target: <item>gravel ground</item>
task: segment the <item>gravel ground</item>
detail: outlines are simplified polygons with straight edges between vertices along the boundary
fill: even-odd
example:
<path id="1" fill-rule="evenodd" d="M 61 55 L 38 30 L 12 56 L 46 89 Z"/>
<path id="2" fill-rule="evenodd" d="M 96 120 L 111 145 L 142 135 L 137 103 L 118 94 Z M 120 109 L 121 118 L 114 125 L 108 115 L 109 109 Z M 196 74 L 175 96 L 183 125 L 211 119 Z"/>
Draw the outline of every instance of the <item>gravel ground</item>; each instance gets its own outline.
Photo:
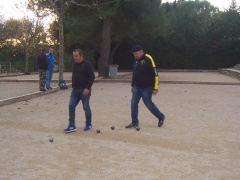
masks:
<path id="1" fill-rule="evenodd" d="M 81 103 L 77 106 L 76 121 L 78 131 L 66 135 L 62 130 L 68 125 L 68 105 L 71 89 L 50 94 L 34 99 L 0 107 L 0 179 L 6 180 L 13 179 L 31 180 L 36 179 L 112 179 L 240 179 L 240 120 L 240 85 L 234 85 L 160 84 L 159 94 L 153 97 L 153 101 L 167 117 L 164 126 L 158 129 L 156 119 L 146 108 L 141 101 L 139 107 L 140 131 L 124 129 L 124 126 L 130 123 L 130 107 L 131 95 L 129 83 L 94 83 L 91 99 L 91 106 L 93 114 L 93 130 L 88 132 L 82 131 L 85 121 Z M 225 76 L 216 73 L 206 79 L 210 81 L 213 77 L 224 80 Z M 186 73 L 186 78 L 197 81 L 200 75 L 194 79 L 193 75 Z M 2 89 L 0 93 L 6 93 L 11 91 Z M 116 127 L 115 131 L 110 129 L 112 125 Z M 95 129 L 100 129 L 101 133 L 97 134 Z M 54 138 L 54 142 L 49 142 L 49 138 Z M 12 84 L 11 89 L 17 90 Z M 166 75 L 165 79 L 172 77 Z M 35 89 L 36 84 L 31 84 Z"/>

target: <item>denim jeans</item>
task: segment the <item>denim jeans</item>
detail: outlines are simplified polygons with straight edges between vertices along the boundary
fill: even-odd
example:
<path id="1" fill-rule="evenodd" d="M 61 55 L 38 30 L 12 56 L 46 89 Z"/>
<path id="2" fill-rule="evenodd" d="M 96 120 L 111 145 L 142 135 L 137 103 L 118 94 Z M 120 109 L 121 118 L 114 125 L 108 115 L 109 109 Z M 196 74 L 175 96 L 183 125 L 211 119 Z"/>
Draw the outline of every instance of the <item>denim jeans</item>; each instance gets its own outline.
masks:
<path id="1" fill-rule="evenodd" d="M 48 89 L 52 86 L 51 85 L 50 86 L 51 82 L 53 74 L 53 70 L 47 70 L 46 84 L 46 88 Z"/>
<path id="2" fill-rule="evenodd" d="M 84 96 L 83 93 L 84 89 L 76 89 L 74 88 L 71 93 L 69 105 L 69 127 L 75 126 L 75 111 L 76 107 L 80 101 L 81 99 L 82 101 L 82 103 L 84 111 L 85 111 L 86 123 L 87 126 L 91 125 L 92 114 L 89 103 L 90 98 L 91 94 L 91 90 L 89 94 L 90 95 Z"/>
<path id="3" fill-rule="evenodd" d="M 152 101 L 152 97 L 153 89 L 152 87 L 144 88 L 140 88 L 134 87 L 133 93 L 132 95 L 131 108 L 131 112 L 132 122 L 133 124 L 137 124 L 139 123 L 138 114 L 138 105 L 141 98 L 142 98 L 145 105 L 156 118 L 160 119 L 164 119 L 164 114 L 160 112 L 158 108 L 156 106 Z"/>

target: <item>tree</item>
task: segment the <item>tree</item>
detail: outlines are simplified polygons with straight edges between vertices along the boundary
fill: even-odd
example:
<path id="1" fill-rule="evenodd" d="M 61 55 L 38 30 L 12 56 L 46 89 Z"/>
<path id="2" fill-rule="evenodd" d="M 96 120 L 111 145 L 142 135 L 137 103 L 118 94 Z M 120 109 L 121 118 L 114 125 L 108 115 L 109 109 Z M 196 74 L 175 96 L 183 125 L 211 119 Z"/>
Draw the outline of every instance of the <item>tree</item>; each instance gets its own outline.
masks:
<path id="1" fill-rule="evenodd" d="M 3 17 L 0 13 L 0 32 L 2 32 L 0 38 L 0 48 L 1 46 L 1 45 L 5 39 L 3 38 L 5 38 L 3 34 L 4 22 Z"/>
<path id="2" fill-rule="evenodd" d="M 76 6 L 70 6 L 66 12 L 64 17 L 65 29 L 66 45 L 71 48 L 76 47 L 84 47 L 85 49 L 92 49 L 96 52 L 100 52 L 100 57 L 97 64 L 102 67 L 98 67 L 99 72 L 103 71 L 106 75 L 98 75 L 108 77 L 108 64 L 116 63 L 122 63 L 122 61 L 114 61 L 114 56 L 121 45 L 126 45 L 126 42 L 143 43 L 148 39 L 159 37 L 161 35 L 166 34 L 165 21 L 162 17 L 162 12 L 159 13 L 159 7 L 160 3 L 159 0 L 153 0 L 149 2 L 149 0 L 143 0 L 141 1 L 135 0 L 129 1 L 121 1 L 117 2 L 105 1 L 101 1 L 93 8 L 87 8 Z M 103 33 L 106 29 L 101 30 L 98 26 L 106 27 L 104 24 L 104 15 L 102 15 L 108 11 L 112 14 L 107 16 L 112 22 L 107 33 Z M 110 50 L 105 51 L 102 45 L 108 38 L 108 49 Z M 111 2 L 110 4 L 102 4 L 104 3 Z M 101 33 L 102 38 L 101 39 L 99 33 Z M 101 53 L 102 50 L 105 54 Z M 127 62 L 127 58 L 124 58 Z"/>
<path id="3" fill-rule="evenodd" d="M 98 61 L 99 76 L 108 77 L 108 64 L 113 63 L 121 63 L 122 67 L 130 67 L 131 64 L 129 60 L 132 56 L 130 49 L 133 44 L 138 43 L 144 46 L 147 52 L 151 53 L 156 60 L 157 64 L 167 68 L 215 68 L 233 62 L 228 55 L 230 52 L 236 55 L 238 47 L 239 32 L 238 28 L 239 11 L 230 12 L 226 11 L 220 11 L 208 2 L 198 0 L 192 1 L 176 0 L 172 3 L 162 3 L 158 0 L 91 0 L 87 1 L 79 0 L 64 0 L 66 7 L 63 15 L 64 37 L 65 52 L 72 52 L 73 48 L 81 47 L 90 54 L 97 54 L 95 57 Z M 60 42 L 55 33 L 59 31 L 59 26 L 53 25 L 50 30 L 52 35 L 56 43 Z M 56 6 L 60 10 L 60 0 L 55 0 Z M 37 0 L 40 1 L 48 2 L 51 0 Z M 225 53 L 225 58 L 220 55 Z M 231 9 L 236 9 L 234 5 Z"/>
<path id="4" fill-rule="evenodd" d="M 146 34 L 150 37 L 157 36 L 162 29 L 156 23 L 158 16 L 157 11 L 160 4 L 158 0 L 153 0 L 149 2 L 148 0 L 139 1 L 135 0 L 127 1 L 118 1 L 103 0 L 99 1 L 96 1 L 96 5 L 92 8 L 97 10 L 98 14 L 93 12 L 94 16 L 99 17 L 95 24 L 99 24 L 99 20 L 101 20 L 102 26 L 102 38 L 100 48 L 100 57 L 98 61 L 98 67 L 99 77 L 108 77 L 108 65 L 113 63 L 113 59 L 114 55 L 119 47 L 121 43 L 127 39 L 137 39 L 138 42 L 144 39 L 139 33 Z M 72 18 L 69 23 L 70 27 L 67 33 L 71 34 L 76 29 L 84 29 L 89 26 L 81 23 L 87 16 L 89 25 L 89 21 L 94 22 L 87 13 L 83 14 L 83 9 L 76 9 L 69 9 L 70 12 L 68 16 Z M 152 27 L 154 29 L 154 33 L 148 34 L 148 32 L 148 27 Z M 90 36 L 83 32 L 83 36 L 82 40 Z M 73 13 L 73 11 L 77 11 L 78 16 L 83 16 L 83 18 L 77 17 L 76 13 Z M 93 34 L 88 29 L 88 34 Z M 77 41 L 76 33 L 74 37 Z M 96 42 L 98 42 L 98 37 L 93 39 L 97 39 Z M 79 30 L 81 33 L 83 31 Z M 140 36 L 136 36 L 137 34 Z M 154 13 L 151 12 L 154 11 Z M 79 26 L 82 25 L 82 27 Z M 95 32 L 95 30 L 92 31 Z"/>
<path id="5" fill-rule="evenodd" d="M 64 15 L 68 7 L 72 4 L 83 7 L 94 7 L 98 6 L 98 1 L 96 0 L 96 3 L 94 0 L 89 3 L 86 3 L 85 0 L 29 0 L 29 7 L 33 8 L 36 7 L 42 12 L 47 12 L 42 14 L 44 14 L 51 13 L 56 15 L 58 23 L 59 37 L 59 81 L 62 80 L 63 80 L 63 76 L 64 64 L 63 65 L 64 57 L 64 50 L 65 52 L 64 46 L 65 42 L 64 44 Z"/>
<path id="6" fill-rule="evenodd" d="M 44 28 L 43 27 L 39 22 L 38 20 L 34 21 L 35 20 L 32 21 L 24 18 L 19 20 L 15 19 L 10 19 L 6 21 L 4 27 L 4 31 L 6 36 L 6 40 L 11 41 L 13 42 L 15 46 L 20 46 L 24 50 L 25 58 L 25 73 L 29 73 L 29 58 L 30 50 L 32 46 L 45 41 L 46 35 L 44 32 Z"/>
<path id="7" fill-rule="evenodd" d="M 237 6 L 236 0 L 231 0 L 231 4 L 229 8 L 228 7 L 227 11 L 232 12 L 239 12 L 240 8 L 240 7 Z"/>
<path id="8" fill-rule="evenodd" d="M 121 0 L 97 0 L 95 1 L 91 1 L 93 2 L 91 5 L 82 3 L 82 1 L 72 1 L 75 5 L 95 8 L 99 14 L 100 18 L 101 18 L 103 23 L 102 36 L 102 40 L 100 48 L 100 57 L 98 61 L 98 77 L 103 77 L 105 78 L 109 76 L 109 70 L 108 65 L 110 53 L 111 36 L 112 18 L 116 13 L 118 9 L 120 1 Z"/>
<path id="9" fill-rule="evenodd" d="M 58 23 L 59 35 L 59 60 L 58 64 L 59 68 L 59 81 L 63 80 L 63 73 L 64 67 L 63 63 L 64 57 L 64 43 L 63 24 L 63 16 L 69 1 L 63 0 L 29 0 L 29 2 L 28 6 L 32 9 L 36 8 L 39 11 L 37 12 L 41 12 L 42 16 L 48 16 L 46 15 L 52 14 L 56 15 Z"/>

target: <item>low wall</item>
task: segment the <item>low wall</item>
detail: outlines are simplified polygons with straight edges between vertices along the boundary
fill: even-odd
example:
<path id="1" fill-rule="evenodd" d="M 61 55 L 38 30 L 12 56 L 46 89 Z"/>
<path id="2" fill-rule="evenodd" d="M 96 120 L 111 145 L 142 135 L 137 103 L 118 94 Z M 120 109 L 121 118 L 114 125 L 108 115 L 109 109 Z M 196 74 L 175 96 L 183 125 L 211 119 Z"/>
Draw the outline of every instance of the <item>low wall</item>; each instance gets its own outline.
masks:
<path id="1" fill-rule="evenodd" d="M 220 69 L 220 71 L 221 73 L 226 75 L 229 76 L 239 79 L 240 79 L 240 70 L 238 70 L 233 68 L 231 69 Z"/>

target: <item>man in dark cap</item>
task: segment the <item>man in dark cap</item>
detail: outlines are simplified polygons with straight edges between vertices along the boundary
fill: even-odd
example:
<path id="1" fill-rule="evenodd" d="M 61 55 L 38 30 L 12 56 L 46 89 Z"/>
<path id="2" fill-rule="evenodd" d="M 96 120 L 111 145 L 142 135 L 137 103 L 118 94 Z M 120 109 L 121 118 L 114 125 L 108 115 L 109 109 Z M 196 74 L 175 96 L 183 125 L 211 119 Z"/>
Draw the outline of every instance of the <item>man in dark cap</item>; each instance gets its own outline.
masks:
<path id="1" fill-rule="evenodd" d="M 39 83 L 39 87 L 40 91 L 46 91 L 45 87 L 46 81 L 46 75 L 49 62 L 49 60 L 45 54 L 45 49 L 42 49 L 41 52 L 42 53 L 37 56 L 37 64 L 39 72 L 39 79 L 40 79 Z"/>
<path id="2" fill-rule="evenodd" d="M 125 127 L 128 128 L 136 128 L 139 126 L 138 111 L 138 105 L 141 98 L 142 98 L 144 103 L 146 106 L 150 111 L 158 120 L 158 127 L 161 127 L 163 124 L 165 119 L 165 115 L 159 111 L 159 110 L 156 106 L 152 101 L 152 95 L 156 95 L 158 93 L 158 89 L 159 83 L 158 74 L 155 63 L 152 57 L 144 52 L 142 47 L 138 45 L 136 45 L 132 47 L 132 52 L 134 56 L 135 60 L 133 68 L 132 83 L 132 92 L 131 111 L 132 123 Z"/>

